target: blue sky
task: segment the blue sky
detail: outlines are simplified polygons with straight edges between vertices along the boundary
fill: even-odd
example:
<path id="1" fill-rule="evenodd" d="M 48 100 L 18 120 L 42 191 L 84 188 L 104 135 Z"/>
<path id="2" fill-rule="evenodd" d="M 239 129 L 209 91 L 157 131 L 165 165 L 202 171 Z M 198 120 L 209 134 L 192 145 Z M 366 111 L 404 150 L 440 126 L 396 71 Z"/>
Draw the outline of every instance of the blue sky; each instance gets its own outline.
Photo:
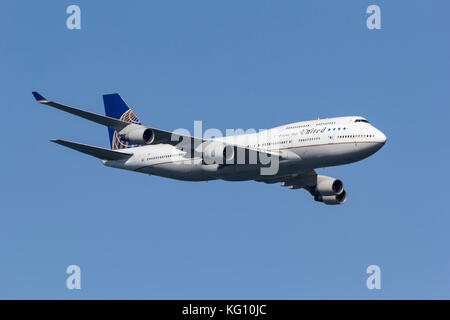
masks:
<path id="1" fill-rule="evenodd" d="M 450 96 L 448 86 L 450 76 L 448 1 L 352 1 L 127 1 L 4 1 L 0 13 L 0 84 L 2 99 L 4 148 L 1 165 L 0 298 L 124 299 L 341 299 L 450 298 L 450 280 L 448 187 L 448 129 Z M 355 164 L 319 170 L 322 174 L 342 178 L 350 198 L 344 206 L 327 206 L 314 202 L 307 192 L 251 182 L 234 183 L 221 181 L 188 183 L 103 167 L 99 161 L 51 143 L 47 140 L 61 138 L 105 147 L 109 145 L 106 128 L 34 103 L 31 93 L 34 89 L 51 99 L 103 113 L 102 94 L 119 92 L 145 125 L 171 130 L 182 128 L 193 129 L 193 120 L 202 120 L 205 128 L 265 128 L 302 120 L 349 115 L 363 115 L 388 136 L 388 143 L 376 155 Z M 371 3 L 381 6 L 382 30 L 369 31 L 366 27 L 366 9 Z M 66 290 L 66 267 L 73 264 L 81 266 L 82 290 Z M 381 266 L 382 290 L 366 289 L 366 267 L 373 264 Z M 81 6 L 81 30 L 66 29 L 66 8 L 73 3 Z"/>

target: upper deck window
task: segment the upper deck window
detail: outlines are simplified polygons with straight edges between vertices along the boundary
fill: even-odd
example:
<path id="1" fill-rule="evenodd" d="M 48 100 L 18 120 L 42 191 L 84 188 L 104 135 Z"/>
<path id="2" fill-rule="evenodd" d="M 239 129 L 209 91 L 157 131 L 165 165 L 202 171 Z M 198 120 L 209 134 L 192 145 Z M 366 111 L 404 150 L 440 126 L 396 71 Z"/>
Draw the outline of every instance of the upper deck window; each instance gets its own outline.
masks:
<path id="1" fill-rule="evenodd" d="M 364 119 L 356 119 L 355 122 L 363 122 L 368 123 L 370 122 Z"/>

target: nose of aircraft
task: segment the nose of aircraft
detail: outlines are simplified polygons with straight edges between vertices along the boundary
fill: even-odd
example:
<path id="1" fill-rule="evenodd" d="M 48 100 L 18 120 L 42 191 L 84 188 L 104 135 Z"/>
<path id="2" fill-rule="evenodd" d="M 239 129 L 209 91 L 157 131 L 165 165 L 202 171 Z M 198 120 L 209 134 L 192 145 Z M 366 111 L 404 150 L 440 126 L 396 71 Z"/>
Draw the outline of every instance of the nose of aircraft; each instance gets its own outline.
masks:
<path id="1" fill-rule="evenodd" d="M 376 146 L 377 150 L 381 149 L 384 145 L 386 142 L 387 138 L 386 136 L 383 132 L 376 128 L 374 128 L 374 132 L 373 133 L 375 138 Z"/>
<path id="2" fill-rule="evenodd" d="M 379 130 L 378 129 L 378 134 L 377 136 L 379 140 L 379 146 L 378 148 L 380 149 L 385 145 L 387 138 L 385 134 Z"/>
<path id="3" fill-rule="evenodd" d="M 378 133 L 377 131 L 376 137 L 380 140 L 378 141 L 384 145 L 386 142 L 387 138 L 385 134 L 379 130 L 377 128 Z"/>
<path id="4" fill-rule="evenodd" d="M 375 143 L 371 143 L 365 145 L 367 146 L 360 146 L 362 147 L 361 151 L 368 155 L 365 156 L 373 155 L 371 154 L 373 154 L 380 150 L 384 145 L 385 144 L 387 139 L 385 134 L 376 128 L 373 128 L 370 132 L 374 140 L 371 141 Z"/>

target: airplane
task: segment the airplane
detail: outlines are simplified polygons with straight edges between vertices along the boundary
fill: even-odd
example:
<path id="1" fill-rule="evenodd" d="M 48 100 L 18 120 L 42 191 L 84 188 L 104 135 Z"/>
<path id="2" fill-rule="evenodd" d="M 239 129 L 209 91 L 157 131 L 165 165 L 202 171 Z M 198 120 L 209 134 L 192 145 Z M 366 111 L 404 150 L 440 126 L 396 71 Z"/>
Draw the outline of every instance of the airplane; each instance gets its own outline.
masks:
<path id="1" fill-rule="evenodd" d="M 358 116 L 348 116 L 297 122 L 268 129 L 238 135 L 210 138 L 200 138 L 150 127 L 144 126 L 118 93 L 103 95 L 105 115 L 101 115 L 51 101 L 34 91 L 33 96 L 38 103 L 50 106 L 108 127 L 111 149 L 102 148 L 59 139 L 50 141 L 100 159 L 105 166 L 180 180 L 193 181 L 223 180 L 228 181 L 247 181 L 252 180 L 269 184 L 278 183 L 290 189 L 305 189 L 319 202 L 329 205 L 344 204 L 347 200 L 347 193 L 340 179 L 316 174 L 316 169 L 347 164 L 359 161 L 372 155 L 382 148 L 386 141 L 386 136 L 378 129 L 371 125 L 366 118 Z"/>

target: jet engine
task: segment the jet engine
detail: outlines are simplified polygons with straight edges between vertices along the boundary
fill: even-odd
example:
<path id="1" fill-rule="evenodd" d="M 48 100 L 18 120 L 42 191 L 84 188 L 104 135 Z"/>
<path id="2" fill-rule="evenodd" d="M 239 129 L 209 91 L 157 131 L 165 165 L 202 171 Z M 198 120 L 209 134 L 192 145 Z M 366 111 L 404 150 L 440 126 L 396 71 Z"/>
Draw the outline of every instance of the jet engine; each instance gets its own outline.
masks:
<path id="1" fill-rule="evenodd" d="M 123 139 L 133 144 L 143 145 L 146 144 L 150 144 L 154 141 L 155 137 L 154 131 L 152 129 L 143 127 L 141 126 L 132 126 L 132 128 L 127 127 L 119 133 L 119 136 Z"/>
<path id="2" fill-rule="evenodd" d="M 342 190 L 341 194 L 325 196 L 319 195 L 314 196 L 314 200 L 320 202 L 322 202 L 328 205 L 332 205 L 341 204 L 345 203 L 347 199 L 347 195 L 345 190 Z"/>
<path id="3" fill-rule="evenodd" d="M 343 183 L 341 180 L 337 179 L 331 177 L 318 175 L 317 178 L 317 183 L 315 187 L 315 191 L 319 194 L 323 196 L 327 196 L 336 195 L 342 193 L 343 189 Z"/>
<path id="4" fill-rule="evenodd" d="M 317 201 L 322 202 L 328 205 L 332 205 L 341 204 L 345 203 L 347 199 L 347 195 L 345 189 L 344 191 L 343 183 L 341 180 L 326 176 L 317 175 L 316 185 L 309 190 L 314 196 L 314 200 Z"/>

